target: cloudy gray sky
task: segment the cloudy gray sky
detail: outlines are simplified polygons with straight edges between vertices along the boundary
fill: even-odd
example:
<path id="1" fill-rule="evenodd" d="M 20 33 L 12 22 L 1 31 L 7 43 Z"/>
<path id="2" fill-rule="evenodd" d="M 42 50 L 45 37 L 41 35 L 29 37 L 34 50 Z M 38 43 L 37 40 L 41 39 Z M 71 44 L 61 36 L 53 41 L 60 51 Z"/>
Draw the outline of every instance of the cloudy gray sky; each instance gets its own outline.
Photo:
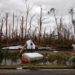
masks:
<path id="1" fill-rule="evenodd" d="M 56 8 L 58 13 L 63 14 L 67 13 L 70 8 L 74 8 L 75 6 L 75 0 L 29 0 L 35 8 L 35 6 L 38 6 L 40 5 L 44 8 L 49 9 L 53 7 Z M 25 5 L 24 0 L 0 0 L 0 10 L 6 10 L 4 9 L 9 10 L 15 10 L 13 9 L 18 10 L 24 10 Z M 36 7 L 35 9 L 37 9 Z"/>
<path id="2" fill-rule="evenodd" d="M 75 0 L 28 0 L 29 3 L 30 1 L 30 5 L 33 6 L 33 11 L 32 9 L 33 13 L 37 12 L 37 14 L 40 10 L 39 6 L 42 6 L 43 9 L 48 10 L 51 8 L 55 8 L 56 9 L 58 14 L 62 16 L 63 14 L 64 16 L 62 17 L 66 16 L 67 18 L 63 21 L 65 21 L 65 23 L 69 24 L 69 20 L 68 19 L 69 17 L 67 15 L 70 8 L 75 8 Z M 0 11 L 15 11 L 13 12 L 18 11 L 23 11 L 21 12 L 25 11 L 25 0 L 0 0 Z M 53 29 L 54 26 L 53 25 L 54 21 L 52 21 L 51 25 Z M 48 27 L 50 30 L 49 26 Z M 50 24 L 49 23 L 49 25 L 50 25 Z M 44 29 L 44 28 L 43 27 L 43 29 Z M 47 28 L 47 30 L 48 30 L 48 29 Z"/>

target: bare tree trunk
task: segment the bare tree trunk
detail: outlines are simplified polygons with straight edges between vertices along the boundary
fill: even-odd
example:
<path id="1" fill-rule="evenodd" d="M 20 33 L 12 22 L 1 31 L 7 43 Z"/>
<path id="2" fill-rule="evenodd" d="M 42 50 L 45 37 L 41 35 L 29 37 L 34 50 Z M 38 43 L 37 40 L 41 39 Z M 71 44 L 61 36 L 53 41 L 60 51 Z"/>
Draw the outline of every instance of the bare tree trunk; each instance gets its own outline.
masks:
<path id="1" fill-rule="evenodd" d="M 71 20 L 74 28 L 74 35 L 75 33 L 75 20 L 73 19 L 74 13 L 74 11 L 72 7 L 69 12 L 71 16 Z"/>
<path id="2" fill-rule="evenodd" d="M 44 30 L 43 38 L 45 39 L 46 35 L 46 27 Z"/>
<path id="3" fill-rule="evenodd" d="M 14 12 L 13 14 L 13 22 L 12 33 L 12 39 L 14 36 Z"/>
<path id="4" fill-rule="evenodd" d="M 60 39 L 59 28 L 57 21 L 56 15 L 54 11 L 54 16 L 56 25 L 57 27 L 57 31 L 58 39 Z"/>
<path id="5" fill-rule="evenodd" d="M 17 22 L 16 33 L 16 40 L 18 36 L 18 19 L 17 17 Z"/>
<path id="6" fill-rule="evenodd" d="M 11 26 L 9 24 L 9 40 L 11 37 Z"/>
<path id="7" fill-rule="evenodd" d="M 58 38 L 59 40 L 59 27 L 57 21 L 55 10 L 57 10 L 55 8 L 51 8 L 49 12 L 47 13 L 53 13 L 54 19 L 55 17 L 55 21 L 57 28 L 57 32 Z"/>
<path id="8" fill-rule="evenodd" d="M 62 28 L 62 18 L 60 18 L 60 24 L 58 28 L 58 37 L 60 41 L 62 38 L 62 30 L 61 32 Z"/>
<path id="9" fill-rule="evenodd" d="M 25 26 L 26 24 L 25 29 L 25 38 L 27 34 L 27 30 L 28 20 L 29 10 L 27 8 L 26 17 L 26 22 Z"/>
<path id="10" fill-rule="evenodd" d="M 39 26 L 39 42 L 41 38 L 42 33 L 41 35 L 42 29 L 42 9 L 41 7 L 40 15 Z"/>
<path id="11" fill-rule="evenodd" d="M 8 45 L 8 13 L 6 13 L 6 37 L 7 47 Z"/>
<path id="12" fill-rule="evenodd" d="M 29 5 L 28 0 L 25 0 L 26 12 L 26 18 L 25 22 L 26 20 L 25 25 L 25 39 L 26 37 L 28 32 L 27 28 L 28 22 L 28 18 L 30 11 L 32 7 L 30 7 L 30 3 Z"/>
<path id="13" fill-rule="evenodd" d="M 30 20 L 30 26 L 28 30 L 28 34 L 31 38 L 31 27 L 32 17 Z"/>
<path id="14" fill-rule="evenodd" d="M 1 22 L 0 33 L 0 43 L 2 38 L 3 32 L 2 33 L 3 28 L 3 18 Z"/>
<path id="15" fill-rule="evenodd" d="M 8 23 L 8 13 L 6 13 L 6 39 L 8 35 L 8 25 L 7 27 Z"/>
<path id="16" fill-rule="evenodd" d="M 21 36 L 22 40 L 24 36 L 23 33 L 24 35 L 23 29 L 24 25 L 23 27 L 24 21 L 24 17 L 22 15 L 21 26 Z"/>
<path id="17" fill-rule="evenodd" d="M 33 19 L 35 15 L 33 15 L 30 19 L 30 24 L 29 22 L 30 26 L 28 30 L 28 34 L 30 38 L 31 36 L 31 30 L 32 26 L 31 25 Z"/>

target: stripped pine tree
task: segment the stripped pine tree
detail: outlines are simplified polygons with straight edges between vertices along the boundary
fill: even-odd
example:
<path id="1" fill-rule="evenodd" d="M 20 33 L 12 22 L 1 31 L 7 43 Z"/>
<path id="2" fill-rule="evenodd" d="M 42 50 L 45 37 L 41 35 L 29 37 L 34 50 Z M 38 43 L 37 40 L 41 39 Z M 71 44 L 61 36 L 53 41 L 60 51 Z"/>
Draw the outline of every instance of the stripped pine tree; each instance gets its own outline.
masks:
<path id="1" fill-rule="evenodd" d="M 3 18 L 1 21 L 0 32 L 0 41 L 1 41 L 3 33 L 2 31 L 3 29 Z"/>
<path id="2" fill-rule="evenodd" d="M 8 13 L 6 13 L 6 46 L 8 46 Z"/>
<path id="3" fill-rule="evenodd" d="M 74 15 L 74 11 L 72 7 L 69 12 L 71 16 L 71 20 L 74 28 L 74 35 L 75 33 L 75 21 L 73 17 Z"/>
<path id="4" fill-rule="evenodd" d="M 24 35 L 24 25 L 23 27 L 24 23 L 24 17 L 22 15 L 21 24 L 21 36 L 22 40 L 24 36 L 23 33 Z"/>
<path id="5" fill-rule="evenodd" d="M 51 8 L 48 12 L 48 14 L 52 14 L 54 17 L 57 30 L 58 40 L 59 38 L 59 27 L 57 21 L 56 13 L 56 9 L 55 8 Z"/>
<path id="6" fill-rule="evenodd" d="M 39 9 L 41 9 L 40 12 L 39 24 L 39 41 L 40 41 L 42 34 L 42 8 Z"/>
<path id="7" fill-rule="evenodd" d="M 8 13 L 6 13 L 6 40 L 8 36 Z"/>
<path id="8" fill-rule="evenodd" d="M 12 39 L 14 36 L 14 12 L 13 14 L 13 21 L 12 32 Z"/>
<path id="9" fill-rule="evenodd" d="M 25 15 L 26 13 L 25 22 L 25 39 L 26 37 L 28 32 L 27 27 L 28 29 L 28 19 L 30 12 L 32 8 L 32 6 L 30 6 L 30 4 L 28 0 L 25 0 L 25 6 L 26 10 L 25 8 L 26 12 Z"/>

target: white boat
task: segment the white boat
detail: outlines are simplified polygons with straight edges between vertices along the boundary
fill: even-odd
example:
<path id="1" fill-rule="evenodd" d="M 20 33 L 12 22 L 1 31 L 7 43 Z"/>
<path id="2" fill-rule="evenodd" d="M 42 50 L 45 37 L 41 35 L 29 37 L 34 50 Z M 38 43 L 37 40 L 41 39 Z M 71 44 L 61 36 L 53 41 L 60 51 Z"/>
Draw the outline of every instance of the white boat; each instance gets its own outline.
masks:
<path id="1" fill-rule="evenodd" d="M 33 61 L 38 60 L 39 60 L 43 59 L 43 55 L 39 53 L 34 52 L 32 53 L 23 53 L 22 56 L 23 60 L 22 60 L 24 63 Z"/>

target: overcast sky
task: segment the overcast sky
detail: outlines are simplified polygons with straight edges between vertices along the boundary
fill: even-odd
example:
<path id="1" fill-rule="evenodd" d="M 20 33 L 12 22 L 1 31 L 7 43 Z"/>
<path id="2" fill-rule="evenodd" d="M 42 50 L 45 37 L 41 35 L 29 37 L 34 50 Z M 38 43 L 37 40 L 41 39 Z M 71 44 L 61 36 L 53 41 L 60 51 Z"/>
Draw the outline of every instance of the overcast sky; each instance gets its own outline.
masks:
<path id="1" fill-rule="evenodd" d="M 75 0 L 29 0 L 32 4 L 33 5 L 35 6 L 33 7 L 41 5 L 43 8 L 49 9 L 53 7 L 56 8 L 58 13 L 61 14 L 66 14 L 70 8 L 74 8 L 75 6 Z M 24 0 L 0 0 L 0 10 L 6 10 L 4 9 L 8 10 L 6 9 L 11 10 L 15 10 L 13 9 L 18 10 L 24 10 L 25 4 L 24 5 Z M 36 7 L 36 9 L 37 9 L 37 8 Z"/>
<path id="2" fill-rule="evenodd" d="M 69 9 L 74 8 L 75 8 L 75 0 L 28 0 L 29 3 L 30 1 L 30 5 L 33 6 L 32 13 L 30 14 L 37 12 L 35 13 L 39 13 L 40 9 L 39 5 L 40 6 L 44 9 L 43 10 L 47 11 L 51 9 L 51 8 L 55 8 L 57 13 L 58 13 L 58 16 L 63 16 L 64 23 L 67 25 L 69 25 L 71 23 L 69 19 L 70 19 L 68 15 L 68 13 Z M 1 12 L 4 11 L 2 12 L 7 11 L 11 11 L 9 12 L 14 11 L 15 12 L 16 11 L 20 11 L 24 12 L 25 15 L 25 0 L 0 0 L 0 10 Z M 45 25 L 43 25 L 44 28 L 43 29 L 47 28 L 46 29 L 48 33 L 49 31 L 48 30 L 52 29 L 52 31 L 54 27 L 55 29 L 56 24 L 55 26 L 54 19 L 52 19 L 51 21 L 50 16 L 47 17 L 49 17 L 48 20 L 46 21 L 50 20 L 48 21 L 51 22 L 49 24 Z M 37 25 L 34 23 L 33 21 L 34 25 Z M 21 12 L 20 14 L 22 14 Z"/>

